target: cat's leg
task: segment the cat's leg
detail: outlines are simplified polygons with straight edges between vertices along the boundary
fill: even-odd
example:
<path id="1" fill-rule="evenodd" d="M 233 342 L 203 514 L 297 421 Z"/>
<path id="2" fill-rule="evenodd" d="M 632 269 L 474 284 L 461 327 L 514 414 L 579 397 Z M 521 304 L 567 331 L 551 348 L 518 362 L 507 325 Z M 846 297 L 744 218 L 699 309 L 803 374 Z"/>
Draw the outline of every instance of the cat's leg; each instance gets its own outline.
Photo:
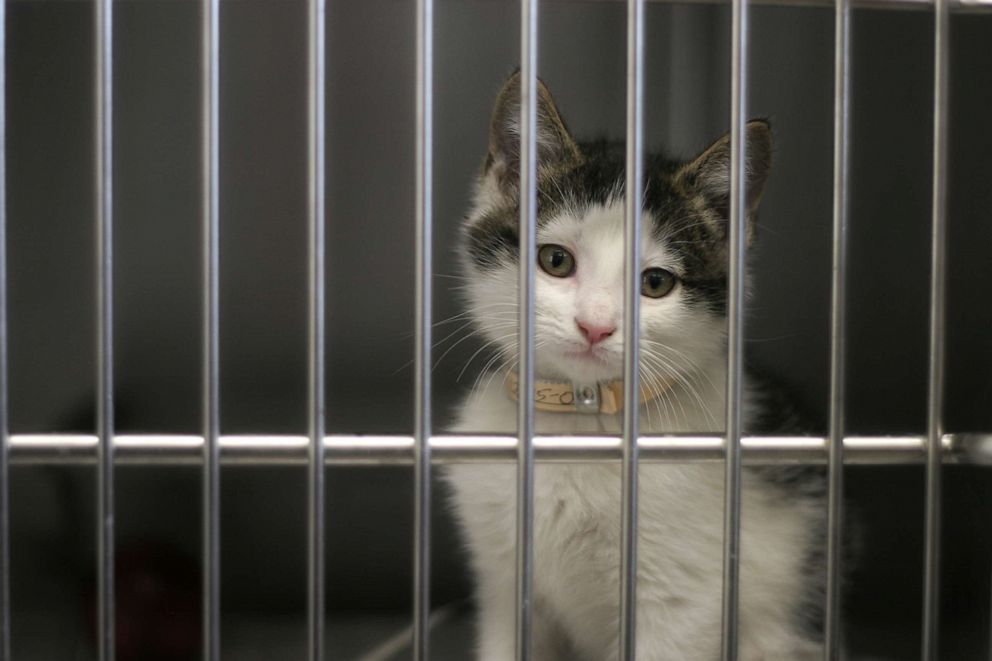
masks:
<path id="1" fill-rule="evenodd" d="M 714 621 L 705 627 L 711 634 L 683 636 L 672 627 L 672 611 L 668 609 L 645 608 L 643 604 L 638 610 L 637 635 L 637 659 L 679 659 L 685 661 L 707 661 L 718 658 L 720 645 L 720 626 Z M 819 661 L 823 654 L 821 645 L 785 627 L 772 626 L 761 630 L 744 632 L 739 642 L 738 657 L 741 661 Z"/>
<path id="2" fill-rule="evenodd" d="M 768 631 L 754 631 L 746 634 L 739 644 L 739 658 L 743 661 L 819 661 L 823 657 L 822 645 L 812 641 L 795 632 L 776 628 Z"/>
<path id="3" fill-rule="evenodd" d="M 550 603 L 538 594 L 535 607 L 532 636 L 532 646 L 533 658 L 537 661 L 579 661 L 580 657 Z"/>
<path id="4" fill-rule="evenodd" d="M 512 661 L 515 657 L 515 586 L 512 576 L 477 576 L 478 581 L 477 606 L 479 610 L 477 616 L 478 642 L 477 657 L 478 661 Z"/>
<path id="5" fill-rule="evenodd" d="M 470 555 L 476 593 L 477 623 L 477 660 L 482 661 L 509 661 L 514 659 L 515 588 L 514 503 L 504 495 L 513 491 L 514 473 L 509 467 L 494 466 L 459 465 L 448 468 L 443 472 L 452 491 L 452 504 Z"/>
<path id="6" fill-rule="evenodd" d="M 639 598 L 636 627 L 636 658 L 652 660 L 678 659 L 682 661 L 709 661 L 719 658 L 720 648 L 719 628 L 706 613 L 679 599 L 652 602 Z"/>
<path id="7" fill-rule="evenodd" d="M 516 603 L 515 582 L 510 574 L 494 581 L 481 581 L 478 597 L 479 614 L 478 619 L 479 646 L 477 658 L 481 661 L 510 661 L 516 658 Z M 538 599 L 533 617 L 532 628 L 532 658 L 536 661 L 576 661 L 577 657 L 567 636 L 548 611 L 545 603 Z"/>

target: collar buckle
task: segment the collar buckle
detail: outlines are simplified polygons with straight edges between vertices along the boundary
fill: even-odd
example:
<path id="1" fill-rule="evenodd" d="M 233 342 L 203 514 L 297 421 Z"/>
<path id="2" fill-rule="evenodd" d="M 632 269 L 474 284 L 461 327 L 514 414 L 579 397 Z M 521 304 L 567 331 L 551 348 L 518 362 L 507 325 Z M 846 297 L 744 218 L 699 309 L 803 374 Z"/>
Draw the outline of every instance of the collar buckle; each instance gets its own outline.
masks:
<path id="1" fill-rule="evenodd" d="M 574 404 L 577 412 L 588 414 L 598 414 L 600 411 L 600 396 L 598 383 L 574 383 L 573 390 Z"/>

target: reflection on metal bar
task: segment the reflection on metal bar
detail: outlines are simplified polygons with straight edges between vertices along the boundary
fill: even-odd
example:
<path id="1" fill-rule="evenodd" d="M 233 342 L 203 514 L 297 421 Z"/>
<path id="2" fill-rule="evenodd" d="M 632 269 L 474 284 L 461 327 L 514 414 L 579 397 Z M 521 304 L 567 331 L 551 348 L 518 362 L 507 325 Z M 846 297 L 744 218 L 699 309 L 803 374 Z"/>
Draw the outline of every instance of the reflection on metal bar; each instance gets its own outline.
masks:
<path id="1" fill-rule="evenodd" d="M 432 292 L 431 286 L 433 227 L 432 207 L 433 73 L 433 0 L 417 0 L 416 174 L 416 305 L 414 470 L 414 510 L 413 655 L 415 661 L 429 660 L 430 574 L 431 450 L 429 442 L 432 429 L 431 398 Z"/>
<path id="2" fill-rule="evenodd" d="M 308 243 L 309 262 L 308 283 L 308 421 L 310 437 L 308 443 L 308 585 L 307 591 L 308 661 L 323 661 L 325 654 L 325 464 L 323 438 L 325 434 L 325 262 L 325 122 L 326 62 L 325 58 L 326 0 L 310 0 L 308 10 Z"/>
<path id="3" fill-rule="evenodd" d="M 738 628 L 741 475 L 741 448 L 743 377 L 743 335 L 745 251 L 746 234 L 745 227 L 747 213 L 745 172 L 747 135 L 746 125 L 748 8 L 747 0 L 732 0 L 731 64 L 731 94 L 729 236 L 728 289 L 727 320 L 728 346 L 726 388 L 726 437 L 724 556 L 722 594 L 722 639 L 721 652 L 723 661 L 733 661 L 737 658 Z"/>
<path id="4" fill-rule="evenodd" d="M 831 297 L 830 382 L 827 563 L 827 581 L 824 632 L 825 644 L 824 661 L 835 661 L 840 658 L 841 642 L 841 594 L 843 519 L 843 478 L 845 411 L 846 302 L 846 271 L 848 190 L 850 43 L 850 0 L 836 0 L 834 54 L 835 75 L 834 86 L 834 161 L 833 184 L 833 240 Z"/>
<path id="5" fill-rule="evenodd" d="M 111 661 L 115 658 L 114 523 L 114 467 L 113 336 L 113 122 L 113 0 L 99 0 L 95 3 L 96 91 L 95 127 L 97 256 L 97 435 L 99 439 L 97 469 L 97 492 L 98 586 L 97 590 L 98 630 L 98 658 L 102 661 Z"/>
<path id="6" fill-rule="evenodd" d="M 949 14 L 946 0 L 936 0 L 934 23 L 933 167 L 932 180 L 932 228 L 930 298 L 926 489 L 925 510 L 925 551 L 922 656 L 923 661 L 937 660 L 939 645 L 939 583 L 941 516 L 941 446 L 944 387 L 946 242 L 947 137 L 948 127 Z"/>
<path id="7" fill-rule="evenodd" d="M 857 9 L 906 10 L 927 10 L 935 5 L 935 0 L 852 0 L 851 7 Z M 832 8 L 836 6 L 836 0 L 751 0 L 749 4 L 761 6 L 779 6 Z M 992 0 L 947 0 L 948 8 L 957 13 L 977 13 L 992 11 Z M 653 2 L 668 4 L 730 4 L 730 0 L 649 0 Z M 573 2 L 590 2 L 599 3 L 605 0 L 569 0 Z M 621 0 L 611 0 L 617 2 Z"/>
<path id="8" fill-rule="evenodd" d="M 636 613 L 638 510 L 638 497 L 639 375 L 640 230 L 643 189 L 642 168 L 643 134 L 644 0 L 628 0 L 627 29 L 626 162 L 624 312 L 624 388 L 621 545 L 619 658 L 623 661 L 633 661 L 636 653 Z"/>
<path id="9" fill-rule="evenodd" d="M 519 356 L 518 391 L 525 394 L 518 399 L 518 444 L 516 604 L 516 658 L 520 661 L 528 661 L 531 657 L 531 636 L 533 609 L 532 588 L 533 576 L 534 408 L 534 378 L 535 272 L 537 196 L 537 115 L 538 95 L 537 80 L 538 20 L 538 0 L 521 0 L 520 145 L 520 213 L 519 252 L 520 260 L 518 297 L 519 319 L 518 352 Z"/>
<path id="10" fill-rule="evenodd" d="M 219 348 L 219 42 L 220 0 L 202 0 L 201 100 L 203 264 L 202 390 L 203 444 L 202 506 L 203 544 L 202 629 L 204 661 L 220 661 L 220 475 Z"/>
<path id="11" fill-rule="evenodd" d="M 198 466 L 203 463 L 203 437 L 194 435 L 119 435 L 114 438 L 116 464 L 127 466 Z M 408 435 L 369 436 L 361 435 L 331 435 L 324 438 L 326 464 L 335 466 L 412 465 L 414 454 L 414 438 Z M 11 434 L 10 439 L 10 461 L 12 465 L 92 465 L 97 459 L 98 436 L 90 435 L 44 434 Z M 221 461 L 226 466 L 284 466 L 308 464 L 308 436 L 248 436 L 226 435 L 220 437 Z M 798 465 L 827 464 L 829 439 L 815 436 L 785 437 L 744 436 L 741 443 L 745 465 Z M 516 436 L 436 435 L 430 438 L 432 464 L 479 463 L 511 463 L 516 461 L 519 440 Z M 927 439 L 923 436 L 853 436 L 844 438 L 844 465 L 922 465 L 927 458 Z M 663 436 L 641 436 L 638 443 L 640 463 L 722 463 L 727 440 L 720 436 L 667 435 Z M 621 436 L 534 436 L 535 460 L 542 462 L 572 463 L 621 462 L 623 453 Z M 992 467 L 992 432 L 947 434 L 942 437 L 942 462 Z"/>
<path id="12" fill-rule="evenodd" d="M 9 437 L 8 381 L 7 269 L 6 264 L 7 209 L 6 190 L 6 0 L 0 0 L 0 661 L 11 661 L 10 626 L 10 542 L 8 445 Z"/>

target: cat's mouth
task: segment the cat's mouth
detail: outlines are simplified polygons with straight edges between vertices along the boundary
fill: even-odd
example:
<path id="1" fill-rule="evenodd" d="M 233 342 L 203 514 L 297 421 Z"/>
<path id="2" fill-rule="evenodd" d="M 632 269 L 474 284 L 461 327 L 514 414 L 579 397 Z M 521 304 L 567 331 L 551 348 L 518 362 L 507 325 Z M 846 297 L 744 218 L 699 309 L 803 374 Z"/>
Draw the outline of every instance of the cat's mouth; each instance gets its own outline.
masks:
<path id="1" fill-rule="evenodd" d="M 614 352 L 600 345 L 593 345 L 580 348 L 565 349 L 562 353 L 564 358 L 575 367 L 579 368 L 583 372 L 593 372 L 602 379 L 614 372 L 621 367 L 620 357 Z"/>
<path id="2" fill-rule="evenodd" d="M 587 343 L 568 340 L 560 341 L 542 342 L 543 345 L 536 350 L 537 370 L 547 378 L 555 378 L 586 382 L 615 379 L 623 374 L 622 353 L 618 353 L 615 348 L 598 343 L 591 346 Z"/>
<path id="3" fill-rule="evenodd" d="M 592 346 L 579 350 L 568 350 L 564 351 L 564 355 L 570 359 L 593 363 L 605 366 L 612 364 L 611 353 L 599 347 Z"/>

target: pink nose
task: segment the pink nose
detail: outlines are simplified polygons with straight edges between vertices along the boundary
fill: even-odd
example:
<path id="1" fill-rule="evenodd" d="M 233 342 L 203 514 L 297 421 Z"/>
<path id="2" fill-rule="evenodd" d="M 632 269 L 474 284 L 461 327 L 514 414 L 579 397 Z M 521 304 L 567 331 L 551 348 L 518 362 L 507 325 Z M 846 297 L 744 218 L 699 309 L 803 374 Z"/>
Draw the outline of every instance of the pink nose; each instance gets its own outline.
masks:
<path id="1" fill-rule="evenodd" d="M 577 326 L 592 346 L 604 340 L 612 335 L 616 331 L 616 326 L 602 326 L 589 323 L 576 319 Z"/>

